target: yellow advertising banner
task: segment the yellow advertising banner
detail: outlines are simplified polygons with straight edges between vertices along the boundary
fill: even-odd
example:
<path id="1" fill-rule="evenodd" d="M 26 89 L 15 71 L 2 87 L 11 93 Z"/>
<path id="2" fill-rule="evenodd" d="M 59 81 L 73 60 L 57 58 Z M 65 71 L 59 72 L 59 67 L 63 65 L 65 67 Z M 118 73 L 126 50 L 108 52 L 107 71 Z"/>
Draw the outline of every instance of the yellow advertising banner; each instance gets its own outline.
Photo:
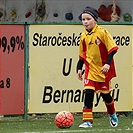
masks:
<path id="1" fill-rule="evenodd" d="M 30 25 L 29 28 L 29 108 L 29 113 L 55 113 L 64 110 L 68 110 L 72 112 L 80 112 L 82 111 L 84 95 L 83 82 L 77 79 L 76 68 L 78 57 L 79 36 L 84 29 L 82 25 Z M 116 109 L 118 111 L 131 111 L 133 108 L 133 100 L 132 71 L 133 71 L 132 64 L 132 31 L 133 27 L 126 25 L 100 25 L 104 27 L 112 34 L 113 38 L 119 47 L 119 51 L 115 56 L 116 67 L 117 73 L 117 77 L 112 80 L 112 86 L 114 89 L 111 94 L 114 97 Z M 94 112 L 105 112 L 106 110 L 105 106 L 101 97 L 100 94 L 96 94 L 94 101 Z"/>

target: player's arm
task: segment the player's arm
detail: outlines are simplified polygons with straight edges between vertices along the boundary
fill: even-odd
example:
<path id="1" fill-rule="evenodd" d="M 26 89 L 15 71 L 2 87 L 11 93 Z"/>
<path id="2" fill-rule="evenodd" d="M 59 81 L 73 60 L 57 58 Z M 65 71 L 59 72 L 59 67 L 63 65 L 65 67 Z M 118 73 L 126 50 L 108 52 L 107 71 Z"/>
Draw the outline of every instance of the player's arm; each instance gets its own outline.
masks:
<path id="1" fill-rule="evenodd" d="M 113 51 L 109 54 L 106 62 L 104 66 L 103 66 L 101 71 L 103 72 L 101 73 L 107 73 L 108 72 L 110 68 L 110 64 L 112 60 L 114 55 L 117 51 L 115 50 Z"/>
<path id="2" fill-rule="evenodd" d="M 78 79 L 81 80 L 82 80 L 82 69 L 84 62 L 84 54 L 83 54 L 86 50 L 86 46 L 84 42 L 85 40 L 85 39 L 81 34 L 80 39 L 79 52 L 79 60 L 78 61 L 76 70 L 78 75 Z"/>
<path id="3" fill-rule="evenodd" d="M 115 53 L 118 51 L 115 50 L 113 51 L 109 54 L 107 59 L 106 64 L 110 65 L 111 62 Z"/>
<path id="4" fill-rule="evenodd" d="M 84 62 L 84 60 L 79 59 L 78 63 L 77 64 L 77 69 L 78 79 L 81 80 L 82 80 L 82 69 Z"/>

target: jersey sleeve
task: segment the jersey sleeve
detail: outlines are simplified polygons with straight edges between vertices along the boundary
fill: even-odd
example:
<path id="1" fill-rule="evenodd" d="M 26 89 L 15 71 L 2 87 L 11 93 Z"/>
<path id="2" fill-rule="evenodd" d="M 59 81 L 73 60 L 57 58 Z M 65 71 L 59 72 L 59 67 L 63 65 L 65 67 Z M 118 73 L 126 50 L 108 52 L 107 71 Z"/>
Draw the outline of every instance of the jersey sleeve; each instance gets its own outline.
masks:
<path id="1" fill-rule="evenodd" d="M 79 52 L 79 58 L 80 60 L 84 60 L 86 51 L 86 47 L 85 38 L 84 39 L 81 35 L 80 39 Z"/>
<path id="2" fill-rule="evenodd" d="M 109 55 L 112 51 L 116 50 L 115 51 L 119 50 L 118 49 L 118 47 L 113 39 L 113 38 L 107 30 L 105 30 L 104 39 L 104 41 Z"/>

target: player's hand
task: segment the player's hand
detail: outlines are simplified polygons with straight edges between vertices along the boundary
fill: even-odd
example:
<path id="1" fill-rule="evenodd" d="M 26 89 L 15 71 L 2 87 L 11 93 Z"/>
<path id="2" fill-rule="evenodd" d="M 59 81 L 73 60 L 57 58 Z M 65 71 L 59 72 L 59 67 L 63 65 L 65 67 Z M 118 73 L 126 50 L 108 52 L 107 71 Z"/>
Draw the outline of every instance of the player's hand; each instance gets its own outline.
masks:
<path id="1" fill-rule="evenodd" d="M 82 70 L 78 70 L 78 79 L 82 81 L 83 80 L 82 75 Z"/>
<path id="2" fill-rule="evenodd" d="M 101 71 L 103 74 L 107 73 L 109 71 L 110 67 L 110 65 L 106 64 L 102 67 Z"/>

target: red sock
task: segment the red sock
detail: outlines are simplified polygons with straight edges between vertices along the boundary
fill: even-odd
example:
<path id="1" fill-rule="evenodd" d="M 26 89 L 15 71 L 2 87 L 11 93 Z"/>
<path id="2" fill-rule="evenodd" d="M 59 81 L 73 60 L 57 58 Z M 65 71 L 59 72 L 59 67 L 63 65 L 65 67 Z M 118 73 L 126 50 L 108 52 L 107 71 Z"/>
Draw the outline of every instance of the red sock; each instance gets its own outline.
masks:
<path id="1" fill-rule="evenodd" d="M 92 110 L 93 109 L 83 108 L 82 112 L 83 110 L 83 120 L 84 122 L 89 121 L 92 123 L 93 123 L 93 119 Z"/>
<path id="2" fill-rule="evenodd" d="M 105 103 L 107 109 L 107 113 L 111 115 L 115 113 L 114 101 L 113 99 L 111 103 Z"/>

